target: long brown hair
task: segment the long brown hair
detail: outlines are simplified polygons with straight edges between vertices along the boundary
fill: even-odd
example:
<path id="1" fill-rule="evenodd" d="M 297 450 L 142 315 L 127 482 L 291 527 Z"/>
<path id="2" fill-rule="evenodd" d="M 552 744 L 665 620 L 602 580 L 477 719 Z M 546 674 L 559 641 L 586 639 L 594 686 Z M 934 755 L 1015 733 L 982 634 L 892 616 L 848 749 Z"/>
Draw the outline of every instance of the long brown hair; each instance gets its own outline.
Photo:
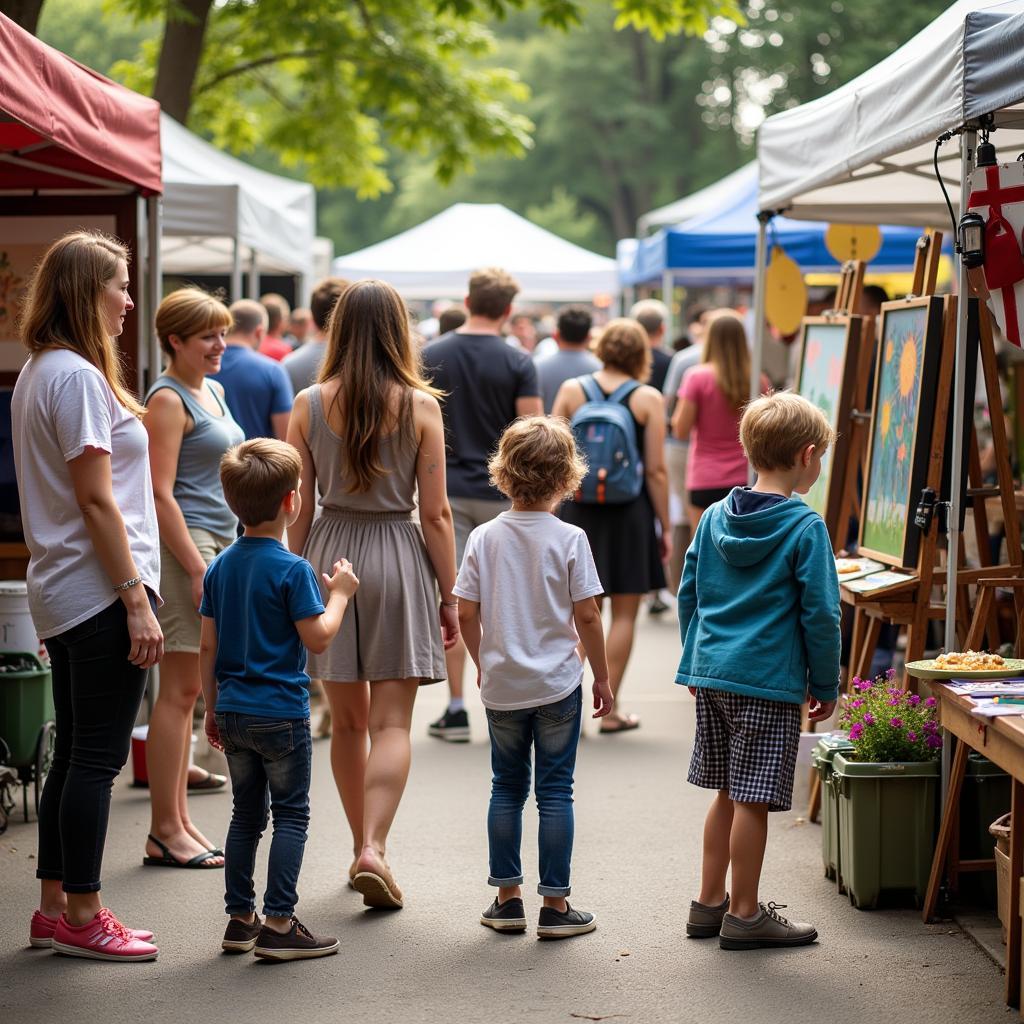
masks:
<path id="1" fill-rule="evenodd" d="M 77 231 L 65 235 L 50 246 L 36 269 L 29 286 L 19 326 L 22 343 L 33 354 L 54 348 L 67 349 L 80 355 L 99 370 L 121 405 L 141 419 L 145 411 L 126 385 L 121 355 L 104 322 L 102 302 L 104 291 L 116 274 L 119 260 L 129 261 L 128 249 L 115 239 L 96 231 Z"/>
<path id="2" fill-rule="evenodd" d="M 732 406 L 739 411 L 750 398 L 751 364 L 744 325 L 739 317 L 731 313 L 720 313 L 711 320 L 703 348 L 702 362 L 712 365 L 720 389 Z"/>
<path id="3" fill-rule="evenodd" d="M 380 439 L 392 422 L 403 437 L 409 438 L 413 433 L 412 398 L 416 390 L 438 397 L 442 394 L 424 378 L 419 354 L 412 344 L 407 308 L 395 288 L 377 279 L 355 282 L 339 297 L 328 326 L 327 350 L 319 377 L 320 384 L 337 378 L 339 386 L 332 405 L 343 409 L 341 434 L 346 464 L 352 478 L 349 493 L 365 493 L 387 470 L 379 456 Z M 391 406 L 396 387 L 401 391 L 397 420 Z"/>

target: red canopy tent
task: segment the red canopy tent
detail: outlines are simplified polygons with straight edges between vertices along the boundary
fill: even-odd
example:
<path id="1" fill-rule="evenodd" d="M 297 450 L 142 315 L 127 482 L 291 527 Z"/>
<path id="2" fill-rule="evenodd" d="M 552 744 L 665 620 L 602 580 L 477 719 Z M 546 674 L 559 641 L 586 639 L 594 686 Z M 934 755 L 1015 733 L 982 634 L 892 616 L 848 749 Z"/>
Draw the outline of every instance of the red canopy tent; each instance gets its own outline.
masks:
<path id="1" fill-rule="evenodd" d="M 131 276 L 137 314 L 128 320 L 120 344 L 142 387 L 149 351 L 139 348 L 139 325 L 149 323 L 158 278 L 159 210 L 157 198 L 162 190 L 159 104 L 110 80 L 38 40 L 6 17 L 0 17 L 0 245 L 39 245 L 52 226 L 52 238 L 85 222 L 103 221 L 132 250 Z M 39 218 L 40 226 L 26 232 L 26 218 Z M 0 384 L 11 373 L 0 373 Z"/>

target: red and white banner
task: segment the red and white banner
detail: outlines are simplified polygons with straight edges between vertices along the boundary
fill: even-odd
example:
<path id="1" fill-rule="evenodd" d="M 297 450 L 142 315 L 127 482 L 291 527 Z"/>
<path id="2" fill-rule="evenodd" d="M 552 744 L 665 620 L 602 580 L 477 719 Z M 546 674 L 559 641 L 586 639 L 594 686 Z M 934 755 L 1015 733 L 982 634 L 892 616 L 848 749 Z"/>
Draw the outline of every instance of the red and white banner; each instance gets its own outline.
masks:
<path id="1" fill-rule="evenodd" d="M 986 284 L 990 292 L 989 307 L 1008 340 L 1019 347 L 1023 344 L 1021 318 L 1024 313 L 1024 166 L 1021 161 L 976 169 L 971 176 L 971 191 L 968 206 L 982 216 L 986 223 L 984 275 Z"/>

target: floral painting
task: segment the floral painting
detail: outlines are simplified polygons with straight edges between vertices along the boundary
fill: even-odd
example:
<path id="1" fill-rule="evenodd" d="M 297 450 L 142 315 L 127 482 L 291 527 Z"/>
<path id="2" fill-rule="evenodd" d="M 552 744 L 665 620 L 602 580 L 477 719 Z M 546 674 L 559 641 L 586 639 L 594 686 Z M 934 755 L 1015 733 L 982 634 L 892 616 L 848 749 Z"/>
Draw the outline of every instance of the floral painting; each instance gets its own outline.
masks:
<path id="1" fill-rule="evenodd" d="M 941 300 L 926 301 L 885 311 L 877 362 L 871 438 L 860 543 L 861 549 L 891 564 L 908 565 L 916 553 L 916 534 L 908 529 L 927 467 L 938 351 L 936 333 L 941 333 Z"/>
<path id="2" fill-rule="evenodd" d="M 26 281 L 17 263 L 17 257 L 8 250 L 0 249 L 0 339 L 15 338 L 17 333 L 16 325 Z"/>

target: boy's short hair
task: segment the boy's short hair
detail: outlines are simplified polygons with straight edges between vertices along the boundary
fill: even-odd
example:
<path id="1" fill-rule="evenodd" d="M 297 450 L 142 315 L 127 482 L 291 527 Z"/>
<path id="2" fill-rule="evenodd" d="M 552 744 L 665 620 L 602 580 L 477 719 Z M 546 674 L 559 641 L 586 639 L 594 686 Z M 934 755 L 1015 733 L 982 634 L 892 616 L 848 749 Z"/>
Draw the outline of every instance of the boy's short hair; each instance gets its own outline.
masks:
<path id="1" fill-rule="evenodd" d="M 486 268 L 474 272 L 469 280 L 466 304 L 470 314 L 496 320 L 504 316 L 520 289 L 518 284 L 505 270 L 498 268 Z"/>
<path id="2" fill-rule="evenodd" d="M 637 380 L 644 381 L 649 377 L 652 364 L 652 358 L 648 334 L 638 321 L 628 318 L 617 318 L 608 322 L 599 336 L 594 351 L 597 358 L 608 368 L 620 371 Z"/>
<path id="3" fill-rule="evenodd" d="M 746 406 L 740 422 L 740 440 L 748 459 L 755 470 L 773 471 L 793 468 L 797 458 L 802 450 L 812 444 L 822 453 L 835 441 L 835 433 L 826 415 L 815 405 L 801 396 L 791 392 L 777 392 L 757 398 Z"/>
<path id="4" fill-rule="evenodd" d="M 571 494 L 577 490 L 587 471 L 586 461 L 577 451 L 572 431 L 565 419 L 540 416 L 516 419 L 503 433 L 497 451 L 488 462 L 490 482 L 511 500 L 524 504 L 533 504 Z"/>
<path id="5" fill-rule="evenodd" d="M 570 305 L 560 310 L 557 320 L 557 329 L 561 340 L 568 343 L 581 345 L 588 340 L 592 326 L 592 317 L 590 311 L 583 305 Z"/>
<path id="6" fill-rule="evenodd" d="M 243 442 L 229 449 L 220 460 L 220 475 L 225 501 L 244 526 L 255 526 L 276 519 L 285 495 L 298 488 L 302 465 L 299 453 L 292 445 L 275 439 L 255 438 Z"/>

